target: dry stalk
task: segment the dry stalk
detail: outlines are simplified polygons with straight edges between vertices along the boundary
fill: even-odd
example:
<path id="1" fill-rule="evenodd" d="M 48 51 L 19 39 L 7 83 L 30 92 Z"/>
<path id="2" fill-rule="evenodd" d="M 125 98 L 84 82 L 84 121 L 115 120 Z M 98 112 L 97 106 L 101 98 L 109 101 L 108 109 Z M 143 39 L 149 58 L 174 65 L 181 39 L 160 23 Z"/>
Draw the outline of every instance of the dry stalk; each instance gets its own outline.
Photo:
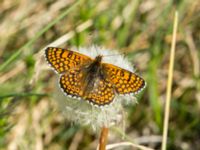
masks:
<path id="1" fill-rule="evenodd" d="M 174 65 L 175 49 L 176 41 L 176 37 L 178 22 L 178 12 L 176 12 L 175 15 L 174 19 L 173 32 L 173 36 L 171 48 L 170 58 L 169 69 L 168 76 L 167 89 L 166 100 L 165 109 L 164 124 L 163 133 L 162 146 L 162 150 L 166 150 L 167 146 L 167 139 L 168 131 L 169 117 L 170 109 L 171 95 L 172 85 L 173 69 Z"/>
<path id="2" fill-rule="evenodd" d="M 102 128 L 99 141 L 99 150 L 106 150 L 106 146 L 108 134 L 108 128 L 104 127 L 102 127 Z"/>

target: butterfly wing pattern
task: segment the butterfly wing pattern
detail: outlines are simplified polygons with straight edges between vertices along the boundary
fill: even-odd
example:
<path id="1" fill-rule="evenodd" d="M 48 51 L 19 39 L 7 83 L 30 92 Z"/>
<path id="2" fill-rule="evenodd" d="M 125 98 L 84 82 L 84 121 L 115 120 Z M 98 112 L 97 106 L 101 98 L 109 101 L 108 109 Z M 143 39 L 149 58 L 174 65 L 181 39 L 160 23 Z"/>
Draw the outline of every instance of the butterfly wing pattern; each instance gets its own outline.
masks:
<path id="1" fill-rule="evenodd" d="M 61 75 L 60 80 L 60 86 L 63 91 L 66 95 L 74 97 L 79 98 L 83 97 L 83 89 L 82 91 L 83 86 L 81 81 L 82 81 L 83 74 L 81 73 L 79 69 L 73 69 L 75 70 L 70 70 L 70 71 L 66 73 Z"/>
<path id="2" fill-rule="evenodd" d="M 90 100 L 88 101 L 99 106 L 105 105 L 111 103 L 113 101 L 115 94 L 115 92 L 113 88 L 111 83 L 107 82 L 106 81 L 106 80 L 101 79 L 97 79 L 95 82 L 94 87 L 85 98 L 86 100 Z"/>
<path id="3" fill-rule="evenodd" d="M 87 63 L 92 61 L 93 60 L 89 57 L 85 55 L 81 54 L 77 52 L 72 51 L 65 49 L 57 48 L 53 47 L 49 47 L 45 50 L 45 54 L 47 62 L 54 68 L 56 72 L 60 74 L 61 73 L 68 71 L 77 67 L 79 68 L 83 65 Z"/>
<path id="4" fill-rule="evenodd" d="M 46 60 L 54 69 L 60 76 L 60 86 L 66 95 L 86 100 L 93 104 L 100 106 L 103 106 L 112 102 L 116 94 L 135 94 L 145 87 L 145 82 L 142 78 L 135 74 L 129 71 L 113 65 L 106 63 L 102 63 L 100 58 L 99 63 L 97 59 L 102 57 L 98 56 L 94 59 L 80 53 L 64 49 L 52 47 L 48 47 L 45 51 Z M 92 72 L 88 70 L 88 66 L 92 65 L 93 64 Z M 94 63 L 97 62 L 99 66 Z M 101 74 L 95 72 L 101 72 L 102 76 Z M 94 68 L 98 68 L 94 71 Z"/>

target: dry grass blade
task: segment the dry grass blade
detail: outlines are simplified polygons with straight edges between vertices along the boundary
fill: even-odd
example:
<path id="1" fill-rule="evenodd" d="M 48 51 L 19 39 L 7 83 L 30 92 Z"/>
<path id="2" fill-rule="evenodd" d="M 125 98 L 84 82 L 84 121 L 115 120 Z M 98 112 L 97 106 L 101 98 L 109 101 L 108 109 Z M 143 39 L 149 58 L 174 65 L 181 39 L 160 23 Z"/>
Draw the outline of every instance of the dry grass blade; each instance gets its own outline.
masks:
<path id="1" fill-rule="evenodd" d="M 111 144 L 106 146 L 106 149 L 108 150 L 116 148 L 122 146 L 131 146 L 135 148 L 137 148 L 141 150 L 153 150 L 153 149 L 140 145 L 135 144 L 130 142 L 120 142 L 122 143 Z"/>
<path id="2" fill-rule="evenodd" d="M 193 62 L 193 71 L 195 76 L 198 77 L 200 73 L 200 66 L 198 56 L 198 52 L 193 39 L 192 36 L 192 34 L 190 30 L 188 30 L 190 29 L 186 30 L 186 41 L 189 47 L 191 58 Z"/>
<path id="3" fill-rule="evenodd" d="M 162 146 L 162 150 L 166 150 L 167 144 L 168 127 L 169 117 L 170 110 L 171 94 L 172 85 L 173 69 L 174 65 L 175 49 L 176 41 L 176 37 L 178 22 L 178 12 L 175 13 L 175 14 L 173 30 L 173 36 L 171 48 L 170 60 L 168 76 L 167 91 L 166 100 L 165 111 L 164 124 L 163 135 Z"/>

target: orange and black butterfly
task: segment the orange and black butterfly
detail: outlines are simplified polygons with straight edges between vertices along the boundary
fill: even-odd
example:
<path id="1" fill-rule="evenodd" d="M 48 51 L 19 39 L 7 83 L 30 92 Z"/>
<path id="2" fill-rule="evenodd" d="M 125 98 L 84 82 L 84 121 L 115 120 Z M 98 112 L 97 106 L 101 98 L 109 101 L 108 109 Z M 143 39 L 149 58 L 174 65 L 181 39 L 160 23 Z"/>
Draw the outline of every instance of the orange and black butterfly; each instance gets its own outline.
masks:
<path id="1" fill-rule="evenodd" d="M 140 77 L 134 73 L 111 64 L 105 63 L 102 62 L 102 55 L 98 55 L 94 60 L 88 56 L 66 49 L 52 47 L 48 47 L 45 51 L 46 58 L 48 62 L 60 76 L 60 86 L 67 95 L 89 101 L 91 103 L 96 105 L 101 106 L 108 104 L 112 102 L 116 94 L 135 94 L 145 87 L 145 81 Z"/>

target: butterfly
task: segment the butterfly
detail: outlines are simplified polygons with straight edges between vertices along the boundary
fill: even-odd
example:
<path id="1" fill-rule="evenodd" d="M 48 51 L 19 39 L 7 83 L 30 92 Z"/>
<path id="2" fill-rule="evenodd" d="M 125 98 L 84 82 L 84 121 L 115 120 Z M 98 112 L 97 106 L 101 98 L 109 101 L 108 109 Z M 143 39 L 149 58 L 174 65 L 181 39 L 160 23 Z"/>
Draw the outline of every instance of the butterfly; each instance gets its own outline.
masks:
<path id="1" fill-rule="evenodd" d="M 60 76 L 59 84 L 64 93 L 69 96 L 85 100 L 95 105 L 103 106 L 112 102 L 117 94 L 123 94 L 121 95 L 130 94 L 136 94 L 140 91 L 145 87 L 145 81 L 141 77 L 134 73 L 119 67 L 112 64 L 102 62 L 103 55 L 98 55 L 93 59 L 90 57 L 77 52 L 71 51 L 71 50 L 54 47 L 48 47 L 45 51 L 45 56 L 47 61 Z"/>

